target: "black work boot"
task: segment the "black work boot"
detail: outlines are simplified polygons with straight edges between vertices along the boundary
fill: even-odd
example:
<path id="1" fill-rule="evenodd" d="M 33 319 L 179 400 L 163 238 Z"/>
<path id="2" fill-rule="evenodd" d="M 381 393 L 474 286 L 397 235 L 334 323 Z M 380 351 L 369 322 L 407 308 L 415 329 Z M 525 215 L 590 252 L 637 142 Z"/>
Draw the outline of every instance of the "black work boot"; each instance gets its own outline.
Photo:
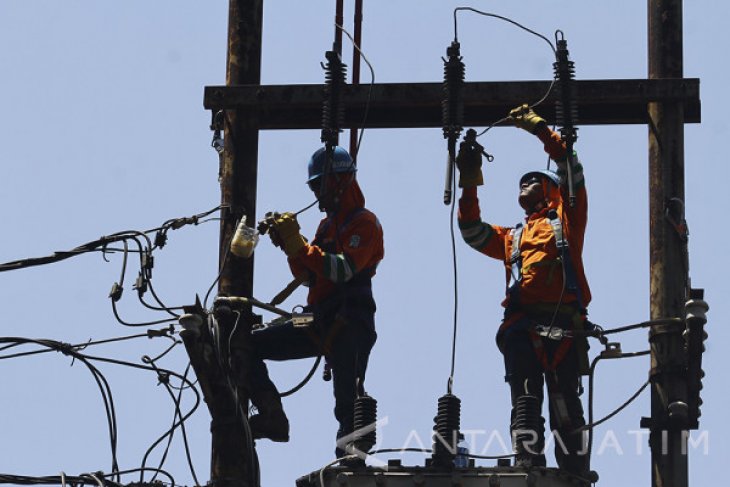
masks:
<path id="1" fill-rule="evenodd" d="M 249 417 L 249 424 L 253 440 L 265 438 L 275 442 L 289 442 L 289 422 L 283 409 L 280 397 L 276 391 L 267 391 L 263 393 L 256 394 L 256 398 L 252 397 L 252 401 L 260 413 Z"/>

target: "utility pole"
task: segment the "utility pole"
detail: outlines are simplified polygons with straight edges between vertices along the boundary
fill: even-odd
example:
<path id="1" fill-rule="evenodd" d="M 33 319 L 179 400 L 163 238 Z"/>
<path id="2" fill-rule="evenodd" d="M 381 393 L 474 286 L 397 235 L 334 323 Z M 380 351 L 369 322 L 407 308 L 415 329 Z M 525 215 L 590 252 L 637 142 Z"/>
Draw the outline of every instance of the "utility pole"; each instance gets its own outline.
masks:
<path id="1" fill-rule="evenodd" d="M 581 125 L 612 124 L 649 124 L 649 150 L 651 262 L 651 319 L 684 316 L 684 304 L 689 296 L 688 271 L 683 236 L 672 222 L 683 222 L 684 190 L 683 123 L 700 123 L 699 80 L 682 78 L 682 0 L 648 0 L 649 20 L 649 79 L 627 80 L 576 80 L 576 102 L 581 114 Z M 251 296 L 253 285 L 253 261 L 226 256 L 237 218 L 245 214 L 251 224 L 255 218 L 258 130 L 321 128 L 324 85 L 260 85 L 262 0 L 230 0 L 228 70 L 226 85 L 205 87 L 204 108 L 225 113 L 225 151 L 221 164 L 222 215 L 220 261 L 222 267 L 219 294 Z M 650 428 L 653 487 L 686 487 L 688 478 L 685 431 L 689 428 L 685 349 L 681 328 L 669 325 L 652 327 L 650 334 L 652 367 L 652 417 L 641 424 Z M 390 83 L 365 86 L 353 83 L 343 89 L 344 128 L 359 127 L 367 107 L 368 118 L 364 128 L 400 128 L 441 127 L 443 83 Z M 464 126 L 486 126 L 526 100 L 537 99 L 548 89 L 550 81 L 474 82 L 463 84 Z M 212 482 L 215 486 L 246 485 L 247 475 L 254 466 L 245 462 L 240 421 L 217 429 L 217 418 L 224 422 L 230 418 L 232 401 L 220 401 L 215 392 L 206 392 L 206 382 L 200 381 L 213 418 Z M 549 95 L 539 112 L 551 124 L 555 122 L 555 94 Z M 243 324 L 249 326 L 253 319 L 250 310 L 244 310 Z M 202 369 L 190 355 L 199 378 Z M 223 405 L 217 412 L 212 404 Z M 342 19 L 340 6 L 337 18 Z"/>
<path id="2" fill-rule="evenodd" d="M 253 296 L 254 258 L 242 259 L 230 254 L 229 247 L 237 221 L 245 215 L 249 224 L 255 223 L 256 207 L 258 141 L 258 130 L 251 121 L 251 114 L 233 109 L 224 112 L 224 139 L 225 147 L 221 160 L 220 175 L 222 215 L 220 238 L 219 263 L 221 270 L 218 293 L 224 296 Z M 217 399 L 222 410 L 213 415 L 211 425 L 212 441 L 211 464 L 211 481 L 217 486 L 251 486 L 252 470 L 256 468 L 251 459 L 243 453 L 248 450 L 241 415 L 248 411 L 248 398 L 239 387 L 236 405 L 228 393 Z M 263 5 L 261 0 L 229 0 L 229 11 L 226 86 L 243 84 L 256 85 L 260 83 L 261 52 Z M 253 321 L 253 316 L 249 307 L 243 310 L 238 323 L 238 347 L 244 347 Z M 232 324 L 218 316 L 219 325 L 226 336 L 232 332 Z M 243 373 L 239 362 L 239 369 L 232 372 Z"/>
<path id="3" fill-rule="evenodd" d="M 258 463 L 245 424 L 249 401 L 246 390 L 239 386 L 247 371 L 250 329 L 255 319 L 250 307 L 241 309 L 238 318 L 226 307 L 215 308 L 215 327 L 215 333 L 211 332 L 211 326 L 203 325 L 209 317 L 198 301 L 195 306 L 185 307 L 185 315 L 180 319 L 184 329 L 181 335 L 211 416 L 211 458 L 210 487 L 258 487 Z M 221 187 L 221 214 L 218 294 L 222 296 L 252 296 L 253 284 L 253 258 L 246 259 L 238 258 L 229 251 L 231 239 L 240 218 L 246 216 L 248 224 L 255 222 L 258 143 L 258 129 L 255 112 L 232 108 L 213 111 L 211 129 L 224 131 L 224 146 L 220 158 L 219 176 Z M 261 48 L 263 0 L 229 0 L 229 17 L 226 86 L 244 85 L 257 86 L 260 82 Z M 215 342 L 231 343 L 228 339 L 236 324 L 235 347 L 218 347 Z"/>
<path id="4" fill-rule="evenodd" d="M 684 104 L 672 101 L 649 102 L 649 192 L 650 214 L 650 305 L 651 319 L 683 316 L 684 304 L 689 298 L 688 271 L 685 257 L 684 236 L 674 223 L 684 221 Z M 683 326 L 654 326 L 650 332 L 651 358 L 651 419 L 643 423 L 649 426 L 653 487 L 684 487 L 688 485 L 688 462 L 686 446 L 687 414 L 687 381 L 682 369 L 685 362 L 684 340 L 682 336 Z M 648 0 L 648 75 L 650 79 L 683 78 L 682 19 L 682 0 Z"/>

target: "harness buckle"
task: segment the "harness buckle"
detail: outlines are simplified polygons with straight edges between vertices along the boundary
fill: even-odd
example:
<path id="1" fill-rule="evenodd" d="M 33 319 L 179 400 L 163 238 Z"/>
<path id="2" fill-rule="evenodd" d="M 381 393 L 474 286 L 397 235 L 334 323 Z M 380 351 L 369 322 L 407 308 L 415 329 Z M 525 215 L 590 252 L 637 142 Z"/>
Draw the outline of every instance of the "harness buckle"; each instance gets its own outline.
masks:
<path id="1" fill-rule="evenodd" d="M 558 341 L 564 338 L 571 338 L 572 334 L 569 330 L 565 330 L 561 328 L 555 326 L 551 327 L 547 327 L 543 325 L 535 325 L 534 328 L 537 335 L 553 340 Z"/>

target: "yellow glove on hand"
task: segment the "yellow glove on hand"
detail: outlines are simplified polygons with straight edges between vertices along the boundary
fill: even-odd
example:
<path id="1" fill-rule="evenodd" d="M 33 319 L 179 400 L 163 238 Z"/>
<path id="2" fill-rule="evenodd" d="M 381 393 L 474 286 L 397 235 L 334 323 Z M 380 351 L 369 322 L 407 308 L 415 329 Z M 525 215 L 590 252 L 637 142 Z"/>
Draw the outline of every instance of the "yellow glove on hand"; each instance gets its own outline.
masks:
<path id="1" fill-rule="evenodd" d="M 546 121 L 531 109 L 528 104 L 524 104 L 519 107 L 515 108 L 509 112 L 509 116 L 513 122 L 515 126 L 523 129 L 532 134 L 535 134 L 541 125 L 546 125 Z"/>
<path id="2" fill-rule="evenodd" d="M 300 234 L 300 227 L 297 221 L 296 216 L 292 213 L 285 213 L 275 217 L 272 230 L 274 231 L 283 249 L 287 256 L 292 257 L 298 254 L 299 252 L 307 243 L 306 239 Z M 272 235 L 272 241 L 274 240 Z"/>
<path id="3" fill-rule="evenodd" d="M 458 154 L 456 158 L 456 163 L 459 170 L 459 187 L 463 188 L 472 187 L 483 185 L 483 174 L 481 169 L 482 163 L 482 157 L 483 147 L 474 140 L 461 142 Z"/>

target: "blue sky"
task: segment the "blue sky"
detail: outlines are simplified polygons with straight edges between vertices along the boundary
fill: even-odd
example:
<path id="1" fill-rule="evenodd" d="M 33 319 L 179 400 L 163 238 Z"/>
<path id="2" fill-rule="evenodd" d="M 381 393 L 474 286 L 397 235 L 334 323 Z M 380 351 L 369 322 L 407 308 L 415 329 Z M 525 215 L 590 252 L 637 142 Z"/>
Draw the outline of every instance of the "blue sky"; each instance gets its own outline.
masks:
<path id="1" fill-rule="evenodd" d="M 210 147 L 210 114 L 202 108 L 203 87 L 225 82 L 227 2 L 68 0 L 64 2 L 4 0 L 0 5 L 0 159 L 3 169 L 0 188 L 3 228 L 0 262 L 49 254 L 120 230 L 153 228 L 169 218 L 191 215 L 219 205 L 218 157 Z M 449 212 L 441 203 L 446 145 L 439 129 L 366 130 L 357 173 L 370 207 L 385 228 L 386 255 L 375 280 L 378 337 L 368 373 L 367 390 L 379 400 L 379 416 L 388 420 L 380 432 L 381 447 L 427 446 L 438 397 L 445 393 L 450 361 L 453 304 Z M 720 347 L 730 333 L 720 325 L 728 313 L 722 243 L 729 238 L 720 201 L 729 175 L 721 144 L 729 136 L 724 92 L 727 71 L 722 34 L 730 7 L 722 2 L 686 2 L 684 14 L 684 76 L 701 78 L 702 123 L 685 126 L 686 205 L 690 234 L 690 270 L 693 286 L 705 288 L 710 309 L 700 439 L 690 458 L 690 481 L 708 484 L 724 472 L 721 463 L 730 453 L 721 404 L 727 400 Z M 444 51 L 453 38 L 452 9 L 465 5 L 508 16 L 549 37 L 558 28 L 565 33 L 579 79 L 647 77 L 646 4 L 633 2 L 522 1 L 426 2 L 365 2 L 363 50 L 374 66 L 378 82 L 441 81 Z M 577 147 L 585 168 L 591 207 L 583 261 L 593 292 L 591 319 L 607 328 L 649 319 L 647 128 L 637 125 L 581 127 Z M 81 365 L 58 353 L 0 361 L 4 387 L 0 399 L 0 472 L 33 475 L 109 470 L 110 458 L 103 405 L 92 378 Z M 0 274 L 4 319 L 0 335 L 54 339 L 70 343 L 138 333 L 115 322 L 107 296 L 120 271 L 122 257 L 89 254 L 48 266 Z M 509 397 L 493 336 L 500 319 L 503 276 L 501 266 L 457 241 L 460 291 L 458 351 L 454 391 L 462 400 L 462 428 L 473 430 L 472 452 L 502 454 L 496 435 L 507 439 Z M 262 76 L 263 84 L 322 83 L 321 61 L 332 44 L 334 1 L 265 1 Z M 259 443 L 263 485 L 293 485 L 294 479 L 331 461 L 335 428 L 331 387 L 316 375 L 308 386 L 284 403 L 293 425 L 290 444 Z M 552 74 L 552 56 L 544 42 L 497 20 L 460 14 L 459 33 L 468 81 L 548 79 Z M 113 389 L 119 424 L 119 466 L 137 468 L 146 449 L 172 422 L 173 405 L 153 374 L 101 365 Z M 312 201 L 304 182 L 308 157 L 320 144 L 318 130 L 264 132 L 260 136 L 258 212 L 297 210 Z M 211 223 L 171 231 L 168 245 L 157 253 L 153 279 L 158 294 L 170 305 L 189 304 L 216 278 L 218 227 Z M 485 167 L 486 185 L 479 190 L 485 220 L 510 226 L 521 218 L 515 185 L 520 174 L 545 164 L 540 142 L 515 129 L 499 127 L 480 139 L 496 160 Z M 649 395 L 645 392 L 634 404 L 598 430 L 593 465 L 602 477 L 601 485 L 648 484 L 650 459 L 645 436 L 638 432 L 640 416 L 649 416 Z M 647 379 L 648 358 L 600 363 L 596 378 L 596 416 L 603 416 L 624 401 Z M 267 301 L 289 280 L 288 270 L 281 252 L 264 239 L 256 250 L 255 297 Z M 194 461 L 201 482 L 208 479 L 210 444 L 207 411 L 203 405 L 187 424 Z M 139 362 L 142 355 L 162 352 L 165 343 L 144 339 L 89 349 L 88 353 Z M 310 360 L 272 365 L 272 377 L 284 390 L 298 382 L 310 367 Z M 138 306 L 131 287 L 136 270 L 131 268 L 119 310 L 131 321 L 163 318 Z M 178 435 L 165 467 L 183 484 L 192 484 Z M 620 336 L 624 352 L 647 349 L 645 331 Z M 160 364 L 181 372 L 188 363 L 183 348 L 178 346 Z M 312 209 L 300 218 L 304 233 L 311 236 L 321 215 Z M 403 463 L 423 464 L 422 456 L 408 454 Z M 305 299 L 301 290 L 285 304 L 291 307 Z M 352 2 L 346 2 L 347 25 L 352 17 Z"/>

